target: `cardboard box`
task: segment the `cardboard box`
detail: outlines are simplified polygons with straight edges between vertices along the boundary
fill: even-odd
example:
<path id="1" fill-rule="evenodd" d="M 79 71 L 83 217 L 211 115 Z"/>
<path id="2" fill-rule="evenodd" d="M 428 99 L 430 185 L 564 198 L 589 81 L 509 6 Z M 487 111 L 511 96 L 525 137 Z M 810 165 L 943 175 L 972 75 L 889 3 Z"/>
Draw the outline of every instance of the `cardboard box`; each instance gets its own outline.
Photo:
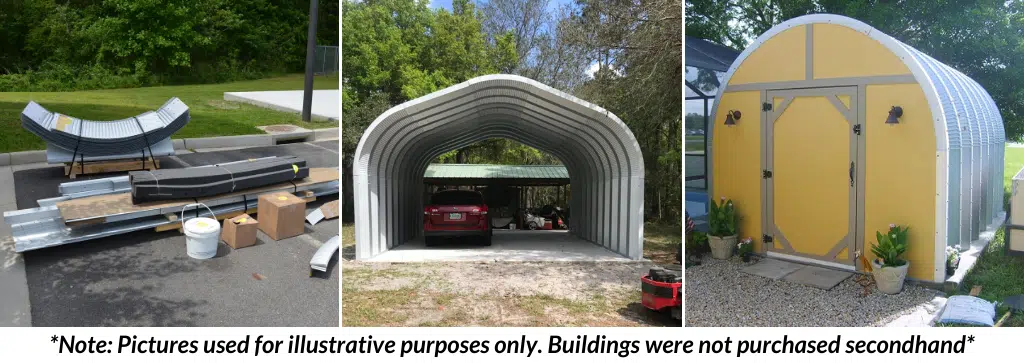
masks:
<path id="1" fill-rule="evenodd" d="M 260 230 L 267 234 L 272 240 L 279 240 L 304 234 L 305 228 L 305 200 L 287 192 L 279 192 L 261 195 L 258 200 L 257 213 L 259 217 L 258 225 Z"/>
<path id="2" fill-rule="evenodd" d="M 234 249 L 242 248 L 254 245 L 256 242 L 256 233 L 258 225 L 258 221 L 246 214 L 224 220 L 221 235 L 221 240 Z"/>

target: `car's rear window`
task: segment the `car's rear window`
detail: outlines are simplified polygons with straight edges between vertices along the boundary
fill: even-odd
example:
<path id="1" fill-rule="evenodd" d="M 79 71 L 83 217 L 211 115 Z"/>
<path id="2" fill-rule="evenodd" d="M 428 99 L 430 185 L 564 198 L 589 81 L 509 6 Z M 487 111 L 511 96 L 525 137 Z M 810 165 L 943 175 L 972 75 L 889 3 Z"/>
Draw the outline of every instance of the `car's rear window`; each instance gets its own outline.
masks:
<path id="1" fill-rule="evenodd" d="M 475 192 L 469 191 L 444 191 L 432 195 L 431 197 L 430 204 L 435 205 L 483 205 L 483 199 L 481 195 Z"/>

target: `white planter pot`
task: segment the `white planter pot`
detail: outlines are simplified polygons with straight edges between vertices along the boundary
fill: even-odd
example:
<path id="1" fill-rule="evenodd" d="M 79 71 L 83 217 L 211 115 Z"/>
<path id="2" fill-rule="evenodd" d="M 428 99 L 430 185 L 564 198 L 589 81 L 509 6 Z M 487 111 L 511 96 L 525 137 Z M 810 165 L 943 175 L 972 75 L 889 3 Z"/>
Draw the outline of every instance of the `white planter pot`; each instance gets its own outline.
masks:
<path id="1" fill-rule="evenodd" d="M 879 291 L 888 294 L 897 294 L 902 290 L 907 274 L 910 263 L 908 262 L 902 266 L 896 267 L 883 267 L 873 260 L 872 265 L 873 269 L 872 274 Z"/>
<path id="2" fill-rule="evenodd" d="M 733 254 L 737 245 L 738 237 L 737 235 L 721 237 L 708 235 L 708 237 L 713 259 L 729 259 Z"/>

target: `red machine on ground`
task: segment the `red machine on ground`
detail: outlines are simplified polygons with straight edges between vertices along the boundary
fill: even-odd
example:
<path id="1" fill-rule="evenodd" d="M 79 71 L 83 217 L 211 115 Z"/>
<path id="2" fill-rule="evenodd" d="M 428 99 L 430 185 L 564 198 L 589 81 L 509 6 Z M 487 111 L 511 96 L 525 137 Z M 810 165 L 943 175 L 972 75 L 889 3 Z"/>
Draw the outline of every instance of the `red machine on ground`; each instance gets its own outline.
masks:
<path id="1" fill-rule="evenodd" d="M 682 253 L 681 248 L 677 256 L 676 264 L 655 267 L 650 269 L 648 274 L 641 277 L 642 299 L 641 303 L 645 307 L 652 310 L 662 312 L 669 312 L 675 318 L 681 320 L 682 300 L 682 293 L 681 289 L 683 277 L 682 266 Z M 695 227 L 687 212 L 686 217 L 686 236 L 690 235 Z"/>
<path id="2" fill-rule="evenodd" d="M 647 308 L 655 311 L 671 313 L 674 318 L 681 320 L 682 298 L 681 290 L 682 284 L 682 270 L 680 265 L 672 265 L 668 266 L 651 268 L 648 274 L 641 277 L 642 289 L 642 305 Z"/>

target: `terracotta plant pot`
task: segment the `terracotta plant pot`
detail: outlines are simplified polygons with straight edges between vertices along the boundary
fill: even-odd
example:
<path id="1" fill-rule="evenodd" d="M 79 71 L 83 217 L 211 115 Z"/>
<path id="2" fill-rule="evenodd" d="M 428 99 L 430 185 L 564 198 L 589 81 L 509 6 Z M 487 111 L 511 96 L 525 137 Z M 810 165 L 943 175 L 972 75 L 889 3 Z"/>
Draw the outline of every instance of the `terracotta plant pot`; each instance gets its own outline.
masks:
<path id="1" fill-rule="evenodd" d="M 736 235 L 721 237 L 708 235 L 708 237 L 710 248 L 711 246 L 712 257 L 716 259 L 729 259 L 733 254 L 737 245 L 738 240 L 738 236 Z"/>
<path id="2" fill-rule="evenodd" d="M 907 274 L 910 263 L 908 262 L 901 266 L 895 267 L 883 267 L 876 261 L 872 261 L 872 265 L 873 269 L 872 274 L 879 291 L 888 294 L 895 294 L 900 293 L 903 287 Z"/>

